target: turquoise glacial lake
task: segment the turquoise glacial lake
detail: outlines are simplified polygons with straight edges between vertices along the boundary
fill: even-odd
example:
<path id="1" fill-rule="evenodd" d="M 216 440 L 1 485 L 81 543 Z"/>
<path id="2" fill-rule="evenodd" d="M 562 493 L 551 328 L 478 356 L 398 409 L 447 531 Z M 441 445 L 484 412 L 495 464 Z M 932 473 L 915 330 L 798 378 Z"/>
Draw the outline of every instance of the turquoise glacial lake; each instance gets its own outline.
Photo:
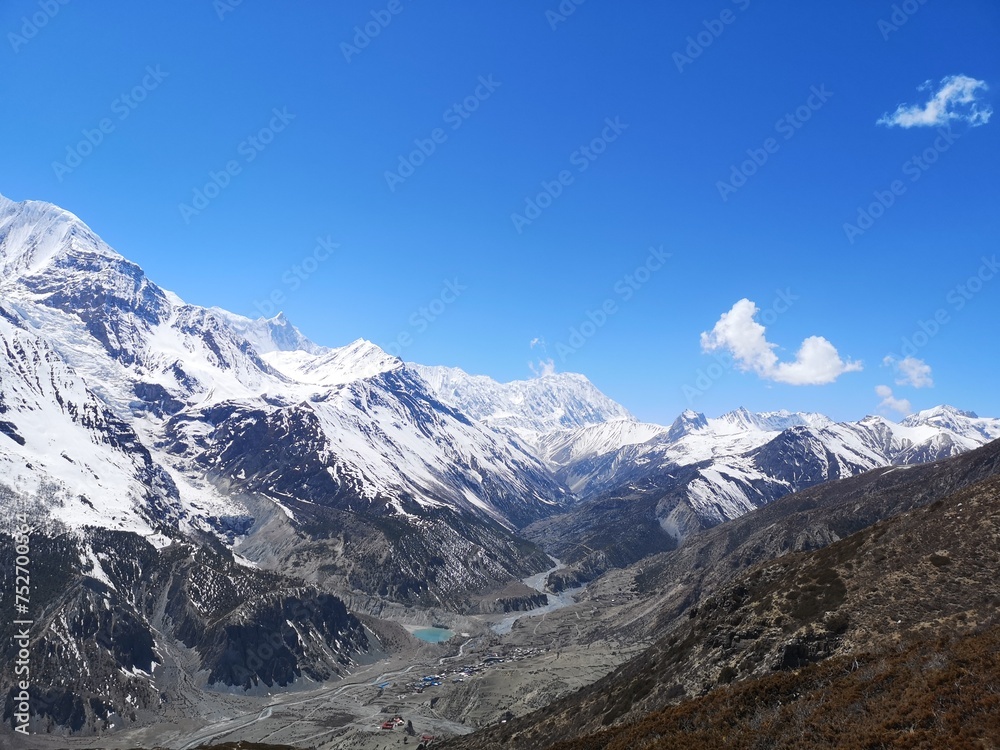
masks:
<path id="1" fill-rule="evenodd" d="M 413 631 L 412 635 L 421 640 L 432 643 L 439 643 L 447 641 L 456 634 L 452 631 L 441 628 L 428 627 Z"/>

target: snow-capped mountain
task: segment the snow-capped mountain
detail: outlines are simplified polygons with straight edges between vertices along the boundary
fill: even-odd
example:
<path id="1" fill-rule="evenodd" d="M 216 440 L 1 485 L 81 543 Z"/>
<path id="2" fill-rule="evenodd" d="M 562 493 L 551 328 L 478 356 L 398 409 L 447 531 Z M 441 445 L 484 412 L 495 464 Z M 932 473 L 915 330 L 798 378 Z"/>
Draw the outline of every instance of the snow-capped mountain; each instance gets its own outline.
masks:
<path id="1" fill-rule="evenodd" d="M 754 414 L 742 408 L 713 419 L 689 410 L 680 415 L 670 428 L 633 424 L 634 440 L 611 438 L 604 448 L 588 434 L 587 428 L 547 436 L 546 445 L 559 445 L 561 449 L 544 454 L 560 478 L 589 498 L 625 487 L 638 486 L 674 467 L 696 466 L 700 475 L 687 487 L 694 511 L 713 523 L 734 518 L 781 495 L 823 481 L 849 476 L 881 466 L 919 463 L 957 455 L 1000 437 L 1000 419 L 984 419 L 946 405 L 913 415 L 899 424 L 875 415 L 856 422 L 835 423 L 821 414 L 781 412 Z M 637 438 L 650 434 L 646 441 Z"/>
<path id="2" fill-rule="evenodd" d="M 724 433 L 729 425 L 735 432 L 780 431 L 800 426 L 821 427 L 833 423 L 830 419 L 822 414 L 781 411 L 753 413 L 742 407 L 721 416 L 714 425 L 717 432 Z"/>
<path id="3" fill-rule="evenodd" d="M 901 424 L 906 427 L 918 428 L 928 426 L 942 430 L 962 438 L 970 443 L 978 443 L 984 440 L 988 441 L 1000 438 L 1000 431 L 997 419 L 980 417 L 973 412 L 960 410 L 949 406 L 943 405 L 930 409 L 917 412 L 905 418 Z"/>
<path id="4" fill-rule="evenodd" d="M 158 466 L 131 426 L 110 410 L 44 341 L 27 329 L 14 314 L 0 303 L 0 482 L 22 494 L 44 499 L 54 516 L 72 527 L 89 525 L 114 527 L 148 535 L 163 521 L 179 524 L 178 491 L 168 474 Z"/>
<path id="5" fill-rule="evenodd" d="M 422 377 L 441 401 L 491 427 L 510 431 L 532 445 L 543 436 L 558 430 L 597 425 L 616 420 L 634 421 L 634 417 L 623 407 L 603 394 L 583 375 L 572 373 L 555 373 L 528 380 L 500 383 L 486 376 L 468 374 L 457 368 L 411 364 L 406 366 Z"/>
<path id="6" fill-rule="evenodd" d="M 983 418 L 945 405 L 917 413 L 898 423 L 875 415 L 856 422 L 837 423 L 821 413 L 780 411 L 754 413 L 742 407 L 713 419 L 687 409 L 669 427 L 640 422 L 578 375 L 562 374 L 503 384 L 453 368 L 406 365 L 420 374 L 440 398 L 485 424 L 514 433 L 548 466 L 558 480 L 584 503 L 567 511 L 574 520 L 590 514 L 586 500 L 628 495 L 637 490 L 671 497 L 655 511 L 662 527 L 678 541 L 695 529 L 731 520 L 784 495 L 826 481 L 851 476 L 879 467 L 920 463 L 954 456 L 1000 437 L 1000 419 Z"/>
<path id="7" fill-rule="evenodd" d="M 525 532 L 572 566 L 566 580 L 588 580 L 611 566 L 630 564 L 643 556 L 683 544 L 691 534 L 744 515 L 783 496 L 828 481 L 850 477 L 880 467 L 907 466 L 956 456 L 1000 437 L 1000 419 L 990 419 L 943 405 L 895 423 L 877 415 L 855 422 L 835 423 L 821 415 L 780 413 L 756 414 L 740 409 L 713 420 L 690 410 L 680 415 L 670 428 L 659 428 L 649 440 L 618 446 L 612 443 L 606 451 L 594 446 L 583 429 L 546 438 L 563 448 L 547 456 L 557 477 L 581 493 L 583 502 L 563 514 L 536 523 Z"/>
<path id="8" fill-rule="evenodd" d="M 63 692 L 33 696 L 38 720 L 80 732 L 121 725 L 167 699 L 153 674 L 159 664 L 171 667 L 190 687 L 205 680 L 225 686 L 284 686 L 299 679 L 328 679 L 379 647 L 367 639 L 377 621 L 360 622 L 331 591 L 377 610 L 381 601 L 470 608 L 470 595 L 495 590 L 552 565 L 542 551 L 516 534 L 516 528 L 553 512 L 570 498 L 541 461 L 509 434 L 494 430 L 441 402 L 415 374 L 367 340 L 332 349 L 312 343 L 283 317 L 255 321 L 222 310 L 191 305 L 150 281 L 139 267 L 112 250 L 74 215 L 46 203 L 0 200 L 0 502 L 27 514 L 33 527 L 38 632 L 29 649 L 51 672 L 37 675 Z M 258 660 L 256 643 L 283 643 L 279 657 Z M 4 570 L 13 571 L 9 534 L 0 534 Z M 0 604 L 15 589 L 4 573 Z M 0 678 L 0 689 L 9 696 L 9 676 Z"/>
<path id="9" fill-rule="evenodd" d="M 520 443 L 441 402 L 402 362 L 362 339 L 342 348 L 326 348 L 309 341 L 282 316 L 256 321 L 218 309 L 190 305 L 151 282 L 139 267 L 112 250 L 74 215 L 46 203 L 0 201 L 0 294 L 4 307 L 5 368 L 20 368 L 2 381 L 5 434 L 0 436 L 0 464 L 12 467 L 2 478 L 17 494 L 35 496 L 42 485 L 74 500 L 46 505 L 50 518 L 73 527 L 91 524 L 146 534 L 160 532 L 156 519 L 170 517 L 176 531 L 213 530 L 219 518 L 261 516 L 262 499 L 297 524 L 295 504 L 309 503 L 377 518 L 397 518 L 416 534 L 429 517 L 455 531 L 454 545 L 479 547 L 467 525 L 484 524 L 506 542 L 487 543 L 486 558 L 511 541 L 513 528 L 550 513 L 569 497 L 543 464 Z M 503 565 L 488 568 L 503 579 Z"/>

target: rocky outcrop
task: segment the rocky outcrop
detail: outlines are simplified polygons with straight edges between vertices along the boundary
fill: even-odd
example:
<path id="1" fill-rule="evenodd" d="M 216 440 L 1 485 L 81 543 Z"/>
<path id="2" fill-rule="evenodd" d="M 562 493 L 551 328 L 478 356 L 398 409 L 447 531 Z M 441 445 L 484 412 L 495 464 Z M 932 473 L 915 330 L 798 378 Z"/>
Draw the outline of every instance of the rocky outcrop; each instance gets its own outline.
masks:
<path id="1" fill-rule="evenodd" d="M 217 545 L 200 546 L 179 542 L 160 549 L 132 533 L 92 530 L 82 537 L 32 537 L 33 624 L 30 628 L 32 730 L 88 733 L 128 725 L 142 712 L 172 700 L 169 686 L 184 683 L 224 691 L 286 687 L 303 678 L 322 682 L 348 673 L 359 661 L 373 659 L 381 648 L 369 640 L 365 627 L 337 597 L 281 576 L 238 564 L 231 554 Z M 12 591 L 13 548 L 9 537 L 0 537 L 3 592 Z M 2 720 L 13 722 L 14 675 L 9 669 L 0 678 L 0 690 L 8 703 Z M 0 626 L 4 663 L 14 662 L 12 622 L 6 618 Z"/>

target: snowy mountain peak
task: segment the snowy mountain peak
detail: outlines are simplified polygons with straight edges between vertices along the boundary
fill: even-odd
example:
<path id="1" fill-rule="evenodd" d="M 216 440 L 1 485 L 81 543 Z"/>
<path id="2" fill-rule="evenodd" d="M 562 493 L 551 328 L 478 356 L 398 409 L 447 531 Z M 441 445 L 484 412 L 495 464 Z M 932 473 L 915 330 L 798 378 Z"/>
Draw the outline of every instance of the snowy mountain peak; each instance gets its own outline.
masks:
<path id="1" fill-rule="evenodd" d="M 861 424 L 891 424 L 890 420 L 881 415 L 868 414 L 858 422 Z"/>
<path id="2" fill-rule="evenodd" d="M 791 412 L 784 410 L 754 413 L 744 407 L 740 407 L 721 416 L 718 420 L 714 420 L 718 426 L 724 429 L 728 427 L 739 431 L 758 430 L 768 432 L 781 431 L 795 427 L 812 427 L 819 428 L 830 425 L 834 422 L 825 415 L 814 413 Z"/>
<path id="3" fill-rule="evenodd" d="M 747 409 L 741 406 L 736 409 L 722 415 L 719 419 L 741 429 L 752 429 L 757 427 L 756 420 L 753 414 Z"/>
<path id="4" fill-rule="evenodd" d="M 330 387 L 350 382 L 354 380 L 368 378 L 403 367 L 403 362 L 398 358 L 387 353 L 371 342 L 364 339 L 358 339 L 346 346 L 332 349 L 317 346 L 303 337 L 303 341 L 308 343 L 312 348 L 300 347 L 292 350 L 271 348 L 263 357 L 272 367 L 293 380 L 315 386 Z"/>
<path id="5" fill-rule="evenodd" d="M 926 423 L 932 420 L 965 418 L 968 419 L 979 419 L 980 417 L 975 412 L 964 410 L 948 405 L 939 405 L 935 407 L 917 412 L 907 417 L 904 422 Z"/>
<path id="6" fill-rule="evenodd" d="M 214 306 L 211 311 L 224 319 L 232 330 L 252 344 L 259 354 L 263 355 L 276 351 L 304 351 L 313 354 L 323 354 L 327 349 L 314 343 L 302 334 L 288 319 L 282 311 L 270 319 L 262 318 L 252 319 L 232 313 Z"/>
<path id="7" fill-rule="evenodd" d="M 73 249 L 83 250 L 117 260 L 122 259 L 97 237 L 95 233 L 75 215 L 52 204 L 36 201 L 14 202 L 0 195 L 0 274 L 4 283 L 20 275 L 35 273 L 48 265 L 57 257 Z"/>
<path id="8" fill-rule="evenodd" d="M 990 440 L 1000 438 L 1000 420 L 980 417 L 974 412 L 962 410 L 948 405 L 940 405 L 935 407 L 912 414 L 904 419 L 901 424 L 907 427 L 929 427 L 947 430 L 962 437 L 977 440 L 983 438 Z"/>
<path id="9" fill-rule="evenodd" d="M 672 424 L 667 434 L 667 439 L 671 441 L 676 441 L 688 434 L 708 427 L 708 422 L 704 414 L 688 409 L 678 416 Z"/>
<path id="10" fill-rule="evenodd" d="M 492 427 L 510 430 L 533 443 L 543 434 L 617 420 L 635 421 L 633 416 L 622 406 L 606 396 L 583 375 L 574 373 L 554 373 L 538 378 L 500 383 L 487 376 L 471 375 L 458 368 L 436 367 L 408 364 L 408 368 L 415 372 L 426 382 L 441 401 Z"/>

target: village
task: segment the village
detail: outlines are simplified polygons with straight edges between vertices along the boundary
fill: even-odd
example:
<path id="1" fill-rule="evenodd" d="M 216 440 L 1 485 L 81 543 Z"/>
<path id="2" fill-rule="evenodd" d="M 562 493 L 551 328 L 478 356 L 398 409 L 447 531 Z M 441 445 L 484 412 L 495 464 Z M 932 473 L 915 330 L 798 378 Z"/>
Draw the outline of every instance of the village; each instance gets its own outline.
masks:
<path id="1" fill-rule="evenodd" d="M 448 683 L 457 684 L 476 678 L 505 663 L 516 662 L 538 657 L 548 652 L 550 648 L 509 646 L 482 656 L 477 663 L 467 663 L 460 666 L 447 666 L 434 673 L 424 675 L 404 682 L 386 681 L 376 684 L 380 697 L 388 694 L 401 701 L 416 695 L 439 688 Z M 402 713 L 395 713 L 392 717 L 384 720 L 378 726 L 379 731 L 392 731 L 401 730 L 410 736 L 416 736 L 412 721 L 404 719 Z M 421 734 L 418 748 L 429 748 L 436 738 L 430 734 Z"/>

